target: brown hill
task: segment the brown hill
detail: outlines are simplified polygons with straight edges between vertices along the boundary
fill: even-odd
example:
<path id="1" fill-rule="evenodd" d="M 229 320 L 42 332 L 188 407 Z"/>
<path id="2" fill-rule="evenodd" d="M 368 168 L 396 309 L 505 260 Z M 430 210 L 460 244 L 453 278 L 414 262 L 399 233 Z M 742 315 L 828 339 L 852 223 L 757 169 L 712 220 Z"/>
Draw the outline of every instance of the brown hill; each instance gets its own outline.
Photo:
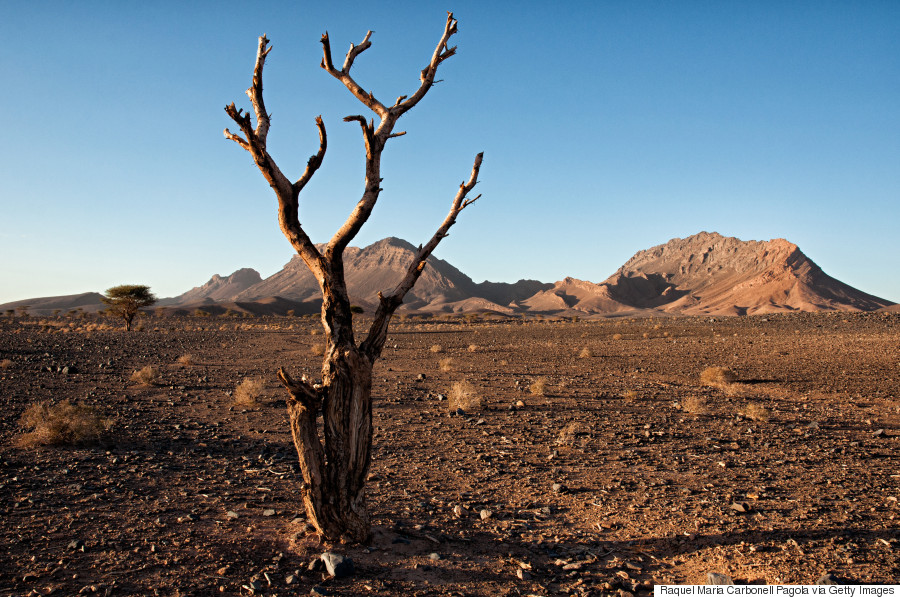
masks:
<path id="1" fill-rule="evenodd" d="M 862 292 L 827 275 L 794 244 L 782 239 L 767 241 L 746 241 L 713 233 L 702 232 L 684 239 L 675 238 L 664 244 L 637 253 L 591 295 L 595 304 L 608 301 L 640 309 L 657 309 L 672 313 L 736 315 L 793 311 L 871 311 L 887 306 L 890 302 Z M 580 302 L 576 305 L 591 312 L 593 304 Z"/>
<path id="2" fill-rule="evenodd" d="M 260 274 L 256 270 L 249 268 L 242 268 L 226 277 L 215 275 L 206 283 L 201 286 L 192 289 L 176 297 L 159 300 L 159 306 L 172 305 L 188 305 L 208 301 L 228 301 L 235 297 L 245 290 L 262 281 Z"/>
<path id="3" fill-rule="evenodd" d="M 102 295 L 95 292 L 87 292 L 79 294 L 28 299 L 11 302 L 0 305 L 0 312 L 26 307 L 30 315 L 52 315 L 55 311 L 66 312 L 73 310 L 80 310 L 86 312 L 96 312 L 108 307 L 101 302 Z"/>

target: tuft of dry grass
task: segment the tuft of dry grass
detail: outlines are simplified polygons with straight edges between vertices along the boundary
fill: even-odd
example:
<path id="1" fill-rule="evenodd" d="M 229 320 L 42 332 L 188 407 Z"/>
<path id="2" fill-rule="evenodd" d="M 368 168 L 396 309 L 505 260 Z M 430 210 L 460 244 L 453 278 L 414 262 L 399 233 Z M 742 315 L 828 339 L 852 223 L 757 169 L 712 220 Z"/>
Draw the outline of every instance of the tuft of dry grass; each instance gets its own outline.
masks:
<path id="1" fill-rule="evenodd" d="M 0 369 L 9 369 L 13 367 L 14 366 L 14 362 L 10 359 L 3 359 L 0 363 Z"/>
<path id="2" fill-rule="evenodd" d="M 465 412 L 471 412 L 482 409 L 482 398 L 477 394 L 476 390 L 472 384 L 466 381 L 459 381 L 453 383 L 448 394 L 448 405 L 451 412 L 456 412 L 459 408 Z"/>
<path id="3" fill-rule="evenodd" d="M 177 358 L 177 363 L 183 366 L 191 366 L 195 364 L 194 360 L 193 355 L 189 354 L 185 354 Z"/>
<path id="4" fill-rule="evenodd" d="M 573 421 L 567 424 L 560 432 L 555 443 L 558 445 L 574 445 L 578 443 L 578 436 L 589 435 L 589 430 L 587 426 L 582 423 Z"/>
<path id="5" fill-rule="evenodd" d="M 625 400 L 630 402 L 636 400 L 638 396 L 637 391 L 630 389 L 623 392 L 622 397 Z"/>
<path id="6" fill-rule="evenodd" d="M 547 390 L 548 380 L 546 376 L 542 376 L 533 380 L 529 388 L 530 393 L 535 396 L 544 396 Z"/>
<path id="7" fill-rule="evenodd" d="M 233 395 L 235 405 L 247 407 L 254 407 L 260 405 L 260 401 L 264 394 L 265 385 L 263 379 L 259 377 L 253 377 L 251 378 L 244 378 L 235 388 Z"/>
<path id="8" fill-rule="evenodd" d="M 590 348 L 586 347 L 580 351 L 580 352 L 578 356 L 583 359 L 586 358 L 590 358 L 594 356 L 593 352 Z"/>
<path id="9" fill-rule="evenodd" d="M 141 369 L 133 371 L 130 380 L 145 386 L 157 385 L 161 385 L 161 374 L 159 368 L 153 365 L 147 365 Z"/>
<path id="10" fill-rule="evenodd" d="M 310 348 L 311 353 L 316 356 L 323 356 L 325 353 L 325 344 L 321 343 L 315 343 Z"/>
<path id="11" fill-rule="evenodd" d="M 759 403 L 749 403 L 745 408 L 741 414 L 746 417 L 759 422 L 765 422 L 769 420 L 770 414 L 769 410 Z"/>
<path id="12" fill-rule="evenodd" d="M 623 338 L 622 334 L 618 333 L 614 334 L 613 333 L 612 339 L 617 341 L 622 339 Z"/>
<path id="13" fill-rule="evenodd" d="M 701 372 L 700 376 L 700 380 L 703 385 L 720 387 L 733 383 L 737 380 L 737 376 L 734 371 L 726 367 L 716 366 L 708 367 Z"/>
<path id="14" fill-rule="evenodd" d="M 445 357 L 439 361 L 439 367 L 440 371 L 445 372 L 449 372 L 453 370 L 453 359 L 449 357 Z"/>
<path id="15" fill-rule="evenodd" d="M 681 407 L 685 412 L 696 415 L 707 414 L 707 406 L 704 398 L 696 396 L 689 396 L 684 399 L 681 404 Z"/>
<path id="16" fill-rule="evenodd" d="M 443 347 L 440 345 L 436 344 L 432 346 L 431 345 L 430 351 L 433 353 L 439 353 L 443 352 Z"/>
<path id="17" fill-rule="evenodd" d="M 93 443 L 101 439 L 110 426 L 110 421 L 100 416 L 95 408 L 82 404 L 72 404 L 68 399 L 53 405 L 43 402 L 31 404 L 22 415 L 19 423 L 21 427 L 31 430 L 18 437 L 17 444 L 21 447 L 30 447 L 56 445 L 80 445 Z"/>
<path id="18" fill-rule="evenodd" d="M 469 351 L 467 352 L 473 353 L 477 351 L 478 350 L 478 346 L 474 344 L 470 344 L 467 349 Z"/>

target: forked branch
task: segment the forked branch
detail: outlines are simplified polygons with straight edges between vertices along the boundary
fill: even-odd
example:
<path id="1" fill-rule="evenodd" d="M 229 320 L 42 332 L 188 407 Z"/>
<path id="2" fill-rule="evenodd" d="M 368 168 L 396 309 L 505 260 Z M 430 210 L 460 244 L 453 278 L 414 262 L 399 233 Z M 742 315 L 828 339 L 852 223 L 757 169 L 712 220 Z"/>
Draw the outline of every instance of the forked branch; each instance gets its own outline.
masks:
<path id="1" fill-rule="evenodd" d="M 243 136 L 231 132 L 227 127 L 224 131 L 225 137 L 235 142 L 250 153 L 259 169 L 276 193 L 279 205 L 278 213 L 280 228 L 314 274 L 322 270 L 321 255 L 299 223 L 299 194 L 322 164 L 327 147 L 327 134 L 321 116 L 315 118 L 320 140 L 318 152 L 309 158 L 303 174 L 293 183 L 285 176 L 267 150 L 266 146 L 271 116 L 267 113 L 263 97 L 263 72 L 266 58 L 271 50 L 268 38 L 264 35 L 258 38 L 258 48 L 251 87 L 246 92 L 251 101 L 256 119 L 256 128 L 252 124 L 251 115 L 236 107 L 234 103 L 225 107 L 225 111 L 239 127 Z"/>
<path id="2" fill-rule="evenodd" d="M 471 198 L 467 196 L 475 188 L 483 157 L 483 152 L 476 156 L 469 180 L 462 182 L 452 203 L 449 212 L 442 223 L 429 241 L 419 248 L 416 255 L 403 278 L 391 293 L 387 295 L 379 294 L 379 305 L 367 338 L 360 347 L 373 361 L 379 356 L 386 337 L 388 324 L 392 315 L 402 303 L 405 296 L 413 287 L 423 271 L 429 257 L 454 224 L 461 211 L 479 199 L 481 195 Z"/>

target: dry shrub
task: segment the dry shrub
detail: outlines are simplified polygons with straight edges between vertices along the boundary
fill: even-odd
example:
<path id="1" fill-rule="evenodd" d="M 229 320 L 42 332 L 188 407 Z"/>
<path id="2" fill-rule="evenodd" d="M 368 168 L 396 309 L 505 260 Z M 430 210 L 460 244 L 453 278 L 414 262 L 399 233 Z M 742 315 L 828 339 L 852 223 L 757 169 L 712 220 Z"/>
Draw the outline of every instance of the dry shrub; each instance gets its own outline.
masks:
<path id="1" fill-rule="evenodd" d="M 761 403 L 749 403 L 741 414 L 746 417 L 761 422 L 769 421 L 770 413 Z"/>
<path id="2" fill-rule="evenodd" d="M 579 358 L 590 358 L 594 356 L 593 352 L 590 348 L 586 347 L 581 350 L 579 354 Z"/>
<path id="3" fill-rule="evenodd" d="M 689 396 L 682 401 L 681 406 L 684 411 L 691 414 L 698 415 L 705 414 L 707 411 L 707 406 L 704 398 L 696 396 Z"/>
<path id="4" fill-rule="evenodd" d="M 14 362 L 10 359 L 3 359 L 0 363 L 0 369 L 9 369 L 13 367 L 14 366 Z"/>
<path id="5" fill-rule="evenodd" d="M 626 390 L 622 395 L 622 398 L 628 401 L 633 401 L 637 399 L 638 395 L 636 391 L 632 389 L 628 389 L 630 390 Z"/>
<path id="6" fill-rule="evenodd" d="M 617 333 L 612 336 L 612 339 L 617 341 L 622 339 L 623 338 L 622 334 L 618 333 Z"/>
<path id="7" fill-rule="evenodd" d="M 177 359 L 177 363 L 183 366 L 191 366 L 195 364 L 194 360 L 193 355 L 189 354 L 184 354 Z"/>
<path id="8" fill-rule="evenodd" d="M 714 366 L 703 370 L 700 375 L 700 380 L 703 385 L 710 386 L 724 386 L 732 383 L 737 380 L 737 376 L 734 371 L 726 367 Z"/>
<path id="9" fill-rule="evenodd" d="M 432 346 L 431 345 L 430 351 L 433 353 L 439 353 L 443 352 L 443 347 L 440 345 L 436 344 Z"/>
<path id="10" fill-rule="evenodd" d="M 531 384 L 529 388 L 530 393 L 535 396 L 544 396 L 546 392 L 548 383 L 547 377 L 543 376 L 535 379 Z"/>
<path id="11" fill-rule="evenodd" d="M 445 357 L 439 361 L 439 369 L 443 372 L 448 372 L 452 371 L 453 367 L 453 359 L 449 357 Z"/>
<path id="12" fill-rule="evenodd" d="M 644 339 L 648 339 L 650 338 L 650 334 L 646 332 L 642 334 L 642 336 Z"/>
<path id="13" fill-rule="evenodd" d="M 258 376 L 251 378 L 244 378 L 235 388 L 233 395 L 235 405 L 250 407 L 258 406 L 263 395 L 265 387 L 264 380 Z"/>
<path id="14" fill-rule="evenodd" d="M 459 409 L 468 412 L 479 410 L 482 406 L 482 399 L 477 393 L 473 385 L 467 381 L 453 382 L 448 395 L 448 405 L 451 412 L 455 412 Z"/>
<path id="15" fill-rule="evenodd" d="M 73 404 L 66 400 L 53 405 L 43 402 L 30 405 L 23 414 L 20 420 L 20 426 L 30 430 L 19 437 L 17 441 L 21 447 L 29 447 L 55 445 L 79 445 L 97 442 L 109 428 L 110 422 L 99 415 L 93 407 L 82 404 Z"/>
<path id="16" fill-rule="evenodd" d="M 310 348 L 311 353 L 316 356 L 323 356 L 325 353 L 325 345 L 322 343 L 315 343 Z"/>
<path id="17" fill-rule="evenodd" d="M 587 426 L 582 423 L 575 422 L 574 421 L 567 424 L 560 432 L 555 443 L 558 445 L 575 445 L 579 435 L 589 435 L 589 430 Z"/>
<path id="18" fill-rule="evenodd" d="M 474 344 L 470 344 L 467 349 L 469 351 L 467 352 L 473 353 L 477 351 L 478 350 L 478 346 Z"/>
<path id="19" fill-rule="evenodd" d="M 146 386 L 155 385 L 159 385 L 161 382 L 161 374 L 159 368 L 153 365 L 147 365 L 141 369 L 133 371 L 130 380 Z"/>

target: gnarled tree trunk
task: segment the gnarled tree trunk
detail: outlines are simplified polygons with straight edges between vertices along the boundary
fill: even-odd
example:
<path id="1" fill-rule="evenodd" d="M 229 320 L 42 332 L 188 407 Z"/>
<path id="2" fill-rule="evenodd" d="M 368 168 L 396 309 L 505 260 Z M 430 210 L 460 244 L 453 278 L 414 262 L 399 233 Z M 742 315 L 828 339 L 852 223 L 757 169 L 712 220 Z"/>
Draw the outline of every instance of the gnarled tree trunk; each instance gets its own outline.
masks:
<path id="1" fill-rule="evenodd" d="M 298 217 L 299 194 L 322 163 L 327 147 L 327 135 L 321 116 L 316 119 L 320 140 L 319 151 L 309 159 L 303 175 L 293 183 L 280 170 L 265 148 L 270 121 L 263 99 L 262 75 L 265 59 L 271 49 L 267 37 L 260 37 L 252 85 L 248 91 L 257 125 L 253 128 L 250 115 L 231 104 L 224 109 L 240 128 L 242 135 L 225 130 L 225 136 L 247 150 L 277 196 L 280 228 L 319 282 L 323 298 L 321 317 L 327 342 L 320 381 L 313 383 L 304 376 L 297 381 L 282 367 L 276 374 L 289 393 L 288 410 L 303 477 L 302 494 L 309 519 L 325 539 L 363 541 L 368 537 L 370 524 L 366 505 L 365 484 L 371 460 L 372 430 L 372 368 L 381 354 L 391 317 L 420 276 L 431 253 L 447 233 L 461 211 L 480 197 L 468 198 L 468 193 L 475 187 L 483 156 L 478 153 L 468 181 L 461 183 L 446 218 L 425 246 L 421 246 L 399 284 L 389 294 L 379 294 L 379 305 L 365 340 L 358 344 L 353 335 L 352 314 L 344 277 L 343 252 L 369 217 L 381 191 L 380 156 L 388 141 L 406 133 L 392 131 L 398 119 L 422 99 L 434 83 L 438 65 L 456 52 L 446 44 L 457 31 L 457 22 L 449 12 L 443 33 L 426 68 L 420 74 L 421 86 L 410 96 L 400 96 L 390 108 L 362 89 L 349 73 L 355 58 L 371 46 L 369 30 L 360 46 L 351 46 L 340 71 L 333 64 L 328 33 L 322 35 L 323 57 L 321 65 L 379 118 L 378 126 L 359 115 L 350 115 L 343 120 L 360 124 L 366 151 L 365 184 L 361 200 L 321 252 L 302 229 Z M 324 438 L 318 433 L 317 418 L 321 412 L 324 423 Z"/>

